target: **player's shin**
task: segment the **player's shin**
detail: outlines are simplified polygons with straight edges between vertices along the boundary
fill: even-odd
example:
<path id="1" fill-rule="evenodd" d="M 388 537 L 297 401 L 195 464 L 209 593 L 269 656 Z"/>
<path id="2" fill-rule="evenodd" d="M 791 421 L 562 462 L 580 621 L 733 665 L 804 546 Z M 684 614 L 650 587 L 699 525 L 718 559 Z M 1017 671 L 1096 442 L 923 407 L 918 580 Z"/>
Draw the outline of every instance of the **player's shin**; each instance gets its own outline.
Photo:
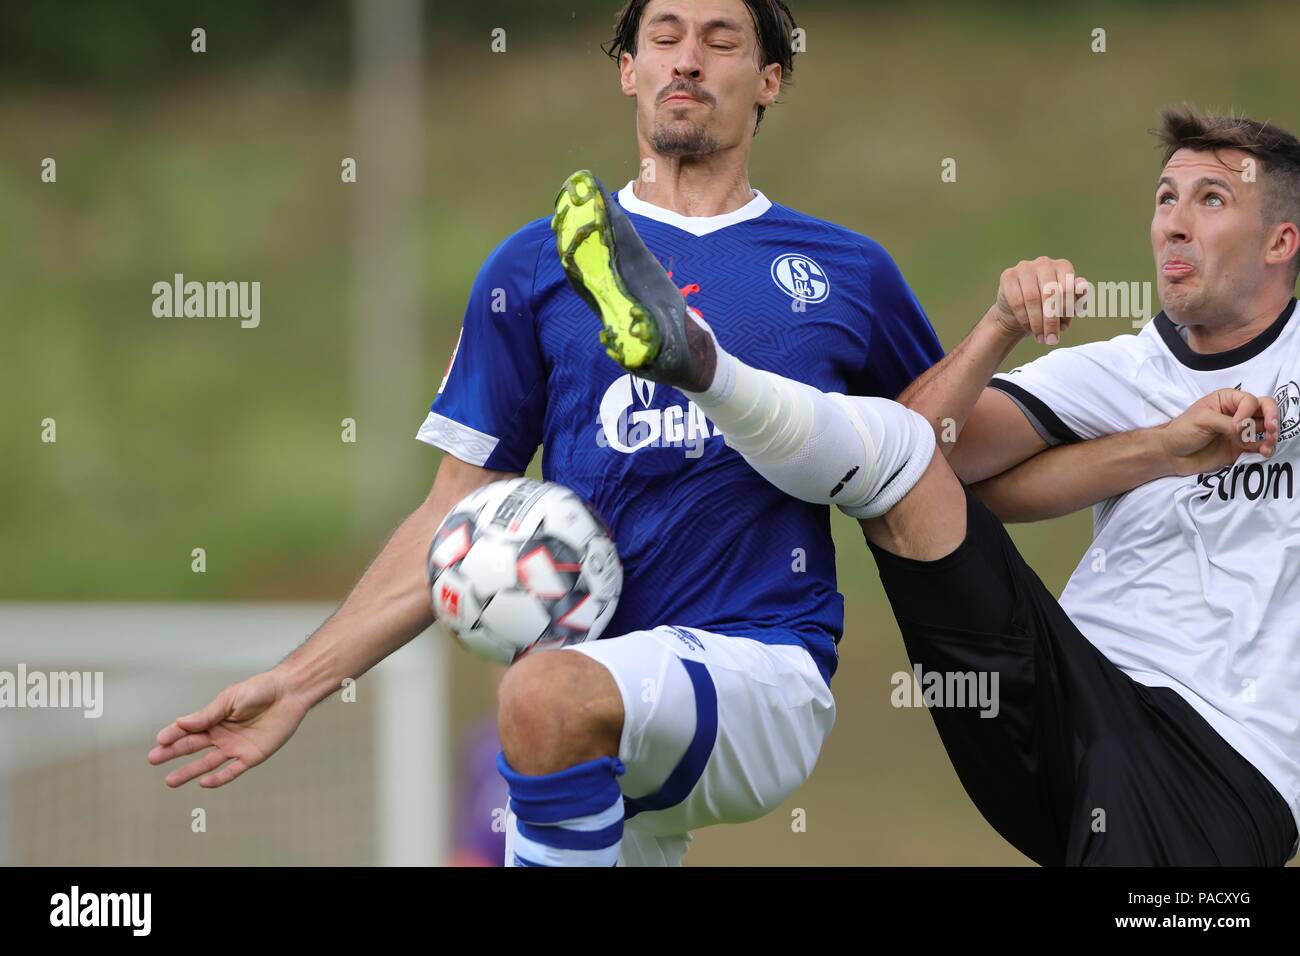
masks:
<path id="1" fill-rule="evenodd" d="M 763 477 L 793 497 L 817 503 L 834 503 L 851 516 L 862 518 L 881 515 L 901 499 L 921 478 L 936 448 L 933 430 L 922 416 L 888 399 L 829 394 L 790 379 L 745 365 L 719 347 L 717 369 L 711 387 L 704 393 L 687 393 L 714 423 L 725 438 Z"/>
<path id="2" fill-rule="evenodd" d="M 579 764 L 556 773 L 541 775 L 520 774 L 510 767 L 503 754 L 498 754 L 498 769 L 508 784 L 512 832 L 507 834 L 507 866 L 615 866 L 618 861 L 624 821 L 623 798 L 616 778 L 625 771 L 618 758 L 605 757 Z"/>

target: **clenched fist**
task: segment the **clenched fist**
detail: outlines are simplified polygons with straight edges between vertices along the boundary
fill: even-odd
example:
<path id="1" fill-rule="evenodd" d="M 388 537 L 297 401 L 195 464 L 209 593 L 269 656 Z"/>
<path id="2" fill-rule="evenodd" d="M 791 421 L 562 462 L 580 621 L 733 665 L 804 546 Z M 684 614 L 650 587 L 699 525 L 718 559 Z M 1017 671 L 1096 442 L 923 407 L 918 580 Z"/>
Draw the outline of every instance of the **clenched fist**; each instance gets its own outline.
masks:
<path id="1" fill-rule="evenodd" d="M 1213 392 L 1194 403 L 1187 411 L 1161 428 L 1160 434 L 1163 450 L 1171 465 L 1172 473 L 1184 476 L 1212 472 L 1232 464 L 1243 454 L 1257 453 L 1267 458 L 1275 452 L 1280 438 L 1280 412 L 1272 396 L 1256 396 L 1238 389 L 1224 388 Z"/>
<path id="2" fill-rule="evenodd" d="M 1023 261 L 1003 272 L 1000 278 L 996 303 L 992 309 L 1004 329 L 1011 334 L 1031 335 L 1040 344 L 1055 345 L 1059 342 L 1061 333 L 1068 328 L 1075 310 L 1088 295 L 1089 287 L 1086 281 L 1076 274 L 1070 260 L 1041 257 L 1031 261 Z"/>

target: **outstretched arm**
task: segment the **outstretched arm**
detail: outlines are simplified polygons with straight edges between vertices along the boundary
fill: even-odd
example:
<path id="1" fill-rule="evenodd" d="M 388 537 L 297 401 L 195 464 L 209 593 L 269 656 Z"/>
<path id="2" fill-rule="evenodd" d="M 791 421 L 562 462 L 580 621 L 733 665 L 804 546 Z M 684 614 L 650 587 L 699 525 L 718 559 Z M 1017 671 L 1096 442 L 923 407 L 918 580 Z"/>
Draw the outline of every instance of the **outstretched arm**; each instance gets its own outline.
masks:
<path id="1" fill-rule="evenodd" d="M 360 676 L 429 627 L 434 619 L 425 562 L 436 529 L 454 505 L 471 492 L 491 482 L 516 476 L 471 465 L 447 452 L 440 465 L 432 487 L 424 502 L 402 522 L 335 613 L 303 644 L 276 667 L 292 689 L 312 706 L 339 689 L 342 678 Z"/>
<path id="2" fill-rule="evenodd" d="M 156 745 L 147 756 L 154 765 L 179 757 L 207 751 L 166 776 L 167 785 L 175 788 L 198 776 L 201 788 L 220 787 L 270 757 L 292 736 L 310 708 L 341 687 L 343 678 L 357 678 L 426 629 L 434 619 L 426 580 L 425 557 L 435 531 L 448 512 L 463 497 L 480 486 L 514 475 L 476 467 L 446 454 L 427 498 L 397 529 L 336 612 L 309 639 L 276 667 L 226 688 L 201 710 L 178 718 L 158 733 Z"/>

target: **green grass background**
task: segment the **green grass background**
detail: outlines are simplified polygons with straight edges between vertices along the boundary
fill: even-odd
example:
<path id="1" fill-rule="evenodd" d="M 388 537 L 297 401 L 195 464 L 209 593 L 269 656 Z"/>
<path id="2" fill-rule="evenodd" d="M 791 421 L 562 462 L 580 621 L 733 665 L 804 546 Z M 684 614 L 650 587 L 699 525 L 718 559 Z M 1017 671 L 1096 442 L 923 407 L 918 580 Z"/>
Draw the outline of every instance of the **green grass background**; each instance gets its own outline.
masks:
<path id="1" fill-rule="evenodd" d="M 347 50 L 334 28 L 313 23 L 310 9 L 253 44 L 221 44 L 222 7 L 205 7 L 211 52 L 113 71 L 10 69 L 0 77 L 0 526 L 0 600 L 340 600 L 387 532 L 357 529 L 354 479 L 357 456 L 386 454 L 383 445 L 339 441 L 339 420 L 352 413 L 348 355 L 352 217 L 366 187 L 363 149 L 353 140 L 348 70 L 324 70 L 301 50 Z M 1291 64 L 1300 11 L 1284 5 L 1114 4 L 1045 13 L 1029 5 L 902 5 L 793 3 L 809 47 L 796 61 L 795 84 L 766 118 L 752 157 L 751 182 L 775 200 L 872 235 L 893 253 L 950 349 L 990 303 L 1001 268 L 1039 254 L 1070 257 L 1084 275 L 1112 282 L 1153 278 L 1147 231 L 1159 158 L 1147 131 L 1161 106 L 1186 100 L 1300 127 Z M 571 169 L 588 166 L 616 185 L 636 171 L 632 110 L 598 44 L 606 38 L 612 4 L 576 2 L 549 10 L 487 3 L 466 14 L 428 13 L 420 251 L 427 382 L 405 397 L 413 434 L 442 375 L 473 275 L 492 246 L 525 221 L 546 213 L 557 184 Z M 889 676 L 908 662 L 855 523 L 836 517 L 840 577 L 849 606 L 837 690 L 839 721 L 812 781 L 780 810 L 760 822 L 698 833 L 692 863 L 1025 863 L 988 828 L 963 794 L 924 711 L 891 708 Z M 157 320 L 150 313 L 152 283 L 181 270 L 189 277 L 262 280 L 262 328 L 245 331 L 232 320 Z M 1014 530 L 1027 559 L 1057 593 L 1090 539 L 1087 515 Z M 458 724 L 490 707 L 494 672 L 458 652 L 453 703 Z M 431 449 L 385 509 L 394 523 L 425 494 L 439 460 Z M 1128 330 L 1124 320 L 1079 320 L 1068 341 L 1105 338 Z M 339 158 L 361 154 L 362 182 L 339 183 Z M 489 52 L 490 27 L 508 29 L 508 54 Z M 42 157 L 58 158 L 58 184 L 38 181 Z M 208 573 L 190 573 L 190 548 L 207 548 Z M 43 418 L 57 420 L 58 443 L 39 442 Z M 1092 28 L 1107 30 L 1107 53 L 1090 52 Z M 957 159 L 957 182 L 940 182 L 943 158 Z M 1030 342 L 1011 358 L 1015 365 L 1043 352 Z M 806 812 L 806 832 L 792 832 L 794 809 Z"/>

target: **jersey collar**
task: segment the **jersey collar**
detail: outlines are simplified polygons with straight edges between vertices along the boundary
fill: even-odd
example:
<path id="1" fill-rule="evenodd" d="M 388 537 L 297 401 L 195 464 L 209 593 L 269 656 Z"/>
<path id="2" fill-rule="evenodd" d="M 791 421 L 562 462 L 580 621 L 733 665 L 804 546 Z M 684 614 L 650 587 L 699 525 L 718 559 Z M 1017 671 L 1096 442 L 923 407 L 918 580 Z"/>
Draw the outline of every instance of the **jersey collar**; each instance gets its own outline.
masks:
<path id="1" fill-rule="evenodd" d="M 1214 353 L 1199 353 L 1192 350 L 1179 332 L 1179 328 L 1162 310 L 1154 319 L 1158 333 L 1172 354 L 1184 365 L 1194 370 L 1205 371 L 1225 369 L 1242 363 L 1256 356 L 1276 341 L 1292 316 L 1296 306 L 1296 299 L 1292 298 L 1280 315 L 1269 327 L 1247 342 L 1230 350 Z"/>
<path id="2" fill-rule="evenodd" d="M 773 204 L 758 190 L 754 188 L 754 196 L 747 204 L 733 211 L 715 216 L 689 217 L 642 200 L 636 196 L 633 190 L 634 179 L 617 193 L 618 202 L 626 212 L 633 213 L 670 225 L 697 236 L 703 236 L 731 225 L 757 218 L 766 212 Z"/>

